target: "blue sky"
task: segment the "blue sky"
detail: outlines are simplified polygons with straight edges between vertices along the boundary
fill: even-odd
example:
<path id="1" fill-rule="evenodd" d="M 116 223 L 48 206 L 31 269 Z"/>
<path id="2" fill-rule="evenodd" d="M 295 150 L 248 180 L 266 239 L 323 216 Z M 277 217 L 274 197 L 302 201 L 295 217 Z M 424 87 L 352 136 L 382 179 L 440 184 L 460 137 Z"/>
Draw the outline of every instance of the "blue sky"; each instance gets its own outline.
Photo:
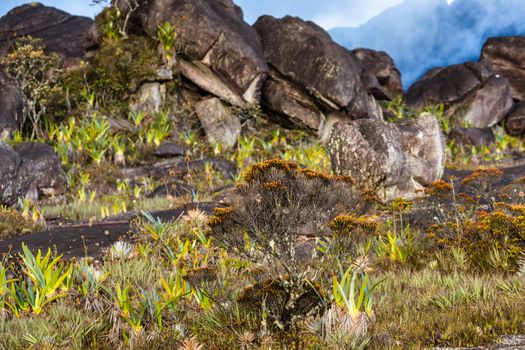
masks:
<path id="1" fill-rule="evenodd" d="M 301 17 L 305 19 L 312 20 L 327 29 L 335 27 L 345 27 L 358 26 L 388 7 L 397 5 L 405 0 L 327 0 L 323 1 L 315 0 L 235 0 L 235 2 L 243 8 L 246 20 L 251 23 L 255 21 L 260 15 L 268 14 L 279 17 L 289 14 Z M 96 6 L 90 6 L 91 0 L 40 0 L 46 5 L 53 6 L 74 14 L 93 16 L 100 11 L 100 7 Z M 12 8 L 28 2 L 19 0 L 0 0 L 0 15 L 4 14 Z"/>

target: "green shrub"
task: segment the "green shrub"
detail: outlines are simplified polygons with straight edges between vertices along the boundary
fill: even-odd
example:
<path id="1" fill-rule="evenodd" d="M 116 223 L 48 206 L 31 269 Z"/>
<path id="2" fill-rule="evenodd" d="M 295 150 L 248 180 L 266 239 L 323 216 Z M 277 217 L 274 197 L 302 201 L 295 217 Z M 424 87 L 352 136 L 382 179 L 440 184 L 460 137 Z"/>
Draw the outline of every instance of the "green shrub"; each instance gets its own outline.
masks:
<path id="1" fill-rule="evenodd" d="M 59 76 L 61 63 L 57 55 L 47 55 L 44 51 L 44 46 L 41 39 L 35 39 L 29 36 L 17 39 L 14 50 L 5 56 L 0 58 L 0 65 L 4 66 L 9 75 L 16 80 L 24 95 L 27 109 L 27 116 L 21 122 L 21 128 L 32 137 L 44 137 L 43 128 L 47 114 L 48 99 L 52 96 L 54 91 L 58 88 L 57 83 Z"/>

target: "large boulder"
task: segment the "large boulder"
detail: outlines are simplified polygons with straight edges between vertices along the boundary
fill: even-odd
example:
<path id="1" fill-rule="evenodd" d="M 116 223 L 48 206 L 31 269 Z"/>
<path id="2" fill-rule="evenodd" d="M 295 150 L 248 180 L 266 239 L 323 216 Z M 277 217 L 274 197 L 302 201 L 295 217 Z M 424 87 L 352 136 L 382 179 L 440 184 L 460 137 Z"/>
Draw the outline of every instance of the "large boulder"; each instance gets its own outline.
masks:
<path id="1" fill-rule="evenodd" d="M 481 128 L 492 127 L 502 120 L 507 114 L 513 103 L 510 93 L 510 86 L 507 80 L 495 72 L 488 60 L 479 62 L 469 62 L 431 70 L 410 87 L 405 96 L 405 101 L 408 108 L 418 110 L 431 105 L 441 104 L 445 105 L 445 114 L 450 117 L 454 125 Z"/>
<path id="2" fill-rule="evenodd" d="M 34 180 L 34 166 L 31 160 L 24 159 L 9 145 L 0 142 L 0 205 L 12 206 L 17 205 L 19 199 L 24 199 Z"/>
<path id="3" fill-rule="evenodd" d="M 401 77 L 401 73 L 396 66 L 394 61 L 386 52 L 363 48 L 359 48 L 351 51 L 360 62 L 361 62 L 365 69 L 373 74 L 377 79 L 381 86 L 382 86 L 393 96 L 402 96 L 403 92 L 403 89 Z"/>
<path id="4" fill-rule="evenodd" d="M 508 133 L 515 136 L 521 135 L 525 135 L 525 100 L 515 105 L 507 117 L 505 125 Z"/>
<path id="5" fill-rule="evenodd" d="M 522 101 L 525 100 L 525 36 L 512 36 L 510 37 L 501 37 L 489 38 L 483 46 L 482 54 L 481 58 L 490 61 L 495 71 L 505 77 L 510 83 L 512 97 L 516 100 Z"/>
<path id="6" fill-rule="evenodd" d="M 37 2 L 33 2 L 13 9 L 0 19 L 0 51 L 5 51 L 9 49 L 16 38 L 30 35 L 30 36 L 42 39 L 47 53 L 55 53 L 68 58 L 74 58 L 83 57 L 84 53 L 84 43 L 87 31 L 93 22 L 89 17 L 74 16 L 52 7 L 45 6 Z"/>
<path id="7" fill-rule="evenodd" d="M 24 97 L 22 92 L 15 82 L 11 79 L 0 69 L 0 140 L 7 138 L 11 135 L 13 131 L 17 130 L 23 120 L 24 112 Z"/>
<path id="8" fill-rule="evenodd" d="M 176 25 L 177 40 L 180 50 L 177 67 L 181 74 L 204 90 L 233 104 L 242 105 L 258 102 L 260 97 L 260 88 L 268 70 L 263 54 L 259 36 L 251 26 L 244 22 L 242 11 L 230 0 L 153 0 L 149 1 L 141 1 L 141 7 L 136 13 L 142 23 L 144 30 L 150 35 L 155 37 L 158 26 L 168 22 Z"/>
<path id="9" fill-rule="evenodd" d="M 66 190 L 67 184 L 67 180 L 66 175 L 62 168 L 60 159 L 52 147 L 45 143 L 31 142 L 24 142 L 15 146 L 15 150 L 24 161 L 32 162 L 34 167 L 33 174 L 33 180 L 31 184 L 37 190 L 39 194 L 50 195 L 62 193 Z"/>
<path id="10" fill-rule="evenodd" d="M 336 174 L 350 176 L 354 178 L 360 186 L 375 190 L 382 200 L 387 201 L 398 197 L 409 198 L 415 197 L 422 188 L 441 178 L 444 171 L 445 151 L 444 139 L 439 127 L 437 119 L 429 114 L 424 114 L 419 118 L 403 124 L 395 124 L 373 119 L 364 119 L 334 124 L 328 140 L 328 147 L 333 169 Z"/>
<path id="11" fill-rule="evenodd" d="M 348 119 L 371 118 L 382 119 L 382 113 L 375 98 L 389 98 L 388 94 L 379 83 L 374 75 L 366 70 L 361 63 L 351 52 L 334 42 L 326 31 L 315 24 L 290 16 L 280 19 L 269 16 L 264 16 L 259 18 L 254 27 L 261 37 L 265 56 L 271 69 L 271 73 L 263 88 L 263 104 L 270 115 L 277 119 L 285 119 L 289 124 L 321 132 L 327 115 L 334 112 L 346 115 Z"/>

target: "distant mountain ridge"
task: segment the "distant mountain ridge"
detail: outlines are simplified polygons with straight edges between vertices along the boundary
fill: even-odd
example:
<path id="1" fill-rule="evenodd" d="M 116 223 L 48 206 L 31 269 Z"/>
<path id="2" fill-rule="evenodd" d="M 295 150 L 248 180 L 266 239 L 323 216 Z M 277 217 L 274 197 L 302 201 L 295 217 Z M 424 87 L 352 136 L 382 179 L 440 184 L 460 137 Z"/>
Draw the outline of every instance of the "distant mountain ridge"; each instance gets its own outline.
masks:
<path id="1" fill-rule="evenodd" d="M 449 6 L 445 0 L 407 0 L 402 4 L 388 9 L 358 28 L 336 28 L 330 31 L 334 40 L 350 49 L 365 47 L 385 51 L 393 57 L 403 76 L 405 89 L 430 68 L 458 63 L 479 58 L 482 46 L 489 36 L 525 35 L 525 5 L 523 0 L 456 0 Z"/>

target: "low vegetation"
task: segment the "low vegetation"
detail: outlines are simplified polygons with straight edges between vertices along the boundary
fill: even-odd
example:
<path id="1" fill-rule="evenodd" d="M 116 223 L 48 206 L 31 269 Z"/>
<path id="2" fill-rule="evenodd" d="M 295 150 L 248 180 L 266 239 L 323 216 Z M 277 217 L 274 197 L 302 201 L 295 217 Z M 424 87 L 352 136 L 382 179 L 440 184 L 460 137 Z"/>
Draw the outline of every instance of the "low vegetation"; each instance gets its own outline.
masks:
<path id="1" fill-rule="evenodd" d="M 420 349 L 438 346 L 467 346 L 491 343 L 500 336 L 525 333 L 525 179 L 520 179 L 502 188 L 492 188 L 502 174 L 498 169 L 482 168 L 460 181 L 437 181 L 415 201 L 398 200 L 384 205 L 367 188 L 358 188 L 351 178 L 332 175 L 328 155 L 316 137 L 300 131 L 284 130 L 268 122 L 258 107 L 232 108 L 244 124 L 236 148 L 226 149 L 220 144 L 208 144 L 191 113 L 184 109 L 174 112 L 166 105 L 157 114 L 132 111 L 129 101 L 140 82 L 148 78 L 159 64 L 171 66 L 176 58 L 176 28 L 168 22 L 158 27 L 156 40 L 134 35 L 131 21 L 111 8 L 96 19 L 105 36 L 92 63 L 82 63 L 77 70 L 63 71 L 55 57 L 46 55 L 39 42 L 26 37 L 3 62 L 23 87 L 31 113 L 9 143 L 38 139 L 54 146 L 68 177 L 69 191 L 36 203 L 21 201 L 18 208 L 0 208 L 0 240 L 45 229 L 48 220 L 94 222 L 134 210 L 141 215 L 132 222 L 132 239 L 116 241 L 98 261 L 88 257 L 68 261 L 52 249 L 32 252 L 25 244 L 19 253 L 10 248 L 0 260 L 0 349 L 245 349 Z M 513 153 L 524 151 L 523 141 L 497 132 L 496 144 L 482 148 L 447 144 L 448 167 L 462 168 L 511 158 Z M 153 164 L 155 149 L 167 139 L 183 146 L 184 175 L 172 170 L 163 179 L 145 176 L 132 179 L 122 178 L 119 168 Z M 216 208 L 214 215 L 193 209 L 167 223 L 150 213 L 191 203 L 215 201 L 225 187 L 233 190 L 227 207 Z M 158 185 L 177 180 L 193 189 L 178 198 L 147 198 Z M 383 107 L 395 123 L 411 116 L 397 100 Z M 213 165 L 213 157 L 227 160 L 239 168 L 237 174 L 226 174 Z M 452 128 L 440 105 L 429 110 L 439 117 L 442 129 L 448 133 Z M 28 76 L 17 60 L 27 60 L 41 71 Z M 116 119 L 128 126 L 121 130 L 111 126 Z M 189 168 L 194 160 L 205 160 L 200 168 Z M 177 131 L 175 119 L 185 121 Z M 176 91 L 178 81 L 166 86 Z"/>
<path id="2" fill-rule="evenodd" d="M 494 204 L 495 211 L 487 213 L 471 198 L 459 196 L 435 224 L 417 228 L 409 226 L 408 215 L 417 203 L 399 200 L 387 207 L 377 203 L 367 191 L 355 188 L 351 180 L 300 167 L 296 163 L 277 159 L 256 164 L 247 170 L 238 185 L 241 194 L 231 207 L 217 210 L 213 216 L 194 210 L 167 224 L 146 212 L 134 224 L 134 242 L 117 241 L 100 261 L 86 260 L 67 262 L 47 251 L 35 255 L 26 248 L 19 256 L 5 256 L 0 271 L 0 302 L 2 313 L 0 346 L 4 348 L 97 348 L 258 349 L 390 349 L 421 348 L 436 345 L 468 346 L 493 341 L 500 335 L 524 332 L 524 327 L 525 257 L 522 244 L 524 209 L 522 205 Z M 453 201 L 451 184 L 441 182 L 431 186 L 426 202 L 448 195 Z M 464 182 L 483 181 L 501 175 L 496 171 L 481 171 L 473 175 Z"/>

